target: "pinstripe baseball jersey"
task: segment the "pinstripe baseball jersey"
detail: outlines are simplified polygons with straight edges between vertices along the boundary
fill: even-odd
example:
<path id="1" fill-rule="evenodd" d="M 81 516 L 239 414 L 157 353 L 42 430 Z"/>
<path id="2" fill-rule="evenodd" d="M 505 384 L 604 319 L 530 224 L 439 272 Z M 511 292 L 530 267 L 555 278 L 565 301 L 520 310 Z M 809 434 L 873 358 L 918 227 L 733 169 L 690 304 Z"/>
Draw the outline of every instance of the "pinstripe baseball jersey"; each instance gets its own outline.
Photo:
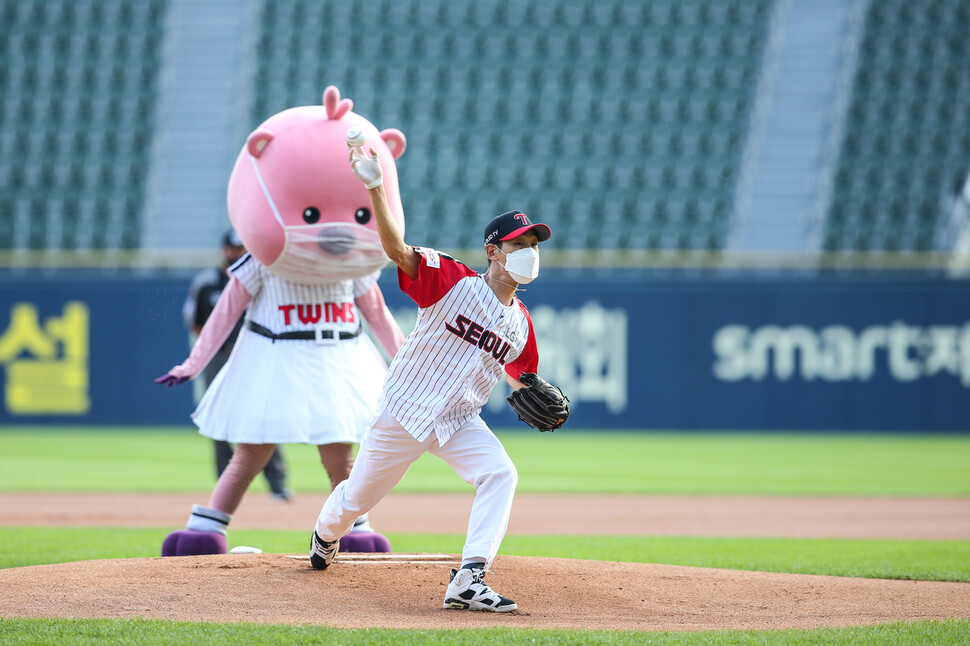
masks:
<path id="1" fill-rule="evenodd" d="M 415 247 L 421 259 L 415 280 L 398 270 L 400 288 L 420 306 L 415 327 L 390 364 L 382 396 L 381 410 L 388 410 L 411 435 L 423 442 L 433 431 L 442 446 L 467 419 L 479 413 L 504 371 L 516 378 L 523 372 L 536 372 L 538 356 L 531 319 L 525 306 L 515 298 L 509 307 L 500 302 L 482 276 L 451 257 L 431 249 Z"/>
<path id="2" fill-rule="evenodd" d="M 275 333 L 305 330 L 323 329 L 354 332 L 361 323 L 355 302 L 355 298 L 365 293 L 376 283 L 379 272 L 356 279 L 348 279 L 322 284 L 307 284 L 291 281 L 276 275 L 248 253 L 238 260 L 228 271 L 240 281 L 252 297 L 246 317 Z M 315 343 L 310 340 L 290 342 Z"/>

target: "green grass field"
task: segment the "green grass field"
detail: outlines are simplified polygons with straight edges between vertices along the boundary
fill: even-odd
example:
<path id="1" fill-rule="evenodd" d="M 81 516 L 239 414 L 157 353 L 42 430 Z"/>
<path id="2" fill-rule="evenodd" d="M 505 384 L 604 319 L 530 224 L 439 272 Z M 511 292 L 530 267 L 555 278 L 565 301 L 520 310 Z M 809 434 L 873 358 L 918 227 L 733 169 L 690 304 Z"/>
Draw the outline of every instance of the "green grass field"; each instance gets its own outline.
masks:
<path id="1" fill-rule="evenodd" d="M 969 496 L 970 490 L 970 436 L 616 433 L 523 433 L 499 433 L 520 471 L 520 492 L 557 492 L 800 495 Z M 0 619 L 0 644 L 219 642 L 233 644 L 264 643 L 419 644 L 434 643 L 643 644 L 741 644 L 970 643 L 970 621 L 916 622 L 852 628 L 762 632 L 638 633 L 588 631 L 482 630 L 453 631 L 337 630 L 309 626 L 221 625 L 134 620 L 40 620 Z M 127 429 L 97 430 L 0 428 L 0 491 L 209 491 L 214 483 L 210 443 L 188 429 Z M 929 541 L 621 536 L 597 540 L 597 559 L 828 575 L 970 582 L 970 541 Z M 0 527 L 0 568 L 91 559 L 154 556 L 162 538 L 171 528 L 75 528 L 67 545 L 63 528 Z M 508 536 L 502 554 L 588 558 L 580 536 Z M 463 491 L 468 489 L 442 462 L 427 455 L 412 468 L 398 489 L 415 492 Z M 285 447 L 294 488 L 302 492 L 326 490 L 323 475 L 313 447 Z M 234 529 L 234 541 L 260 545 L 268 552 L 303 552 L 306 532 Z M 398 551 L 449 551 L 461 538 L 447 535 L 388 534 Z"/>
<path id="2" fill-rule="evenodd" d="M 518 431 L 499 434 L 520 472 L 519 491 L 571 493 L 964 496 L 970 495 L 970 436 L 740 434 L 606 433 L 540 433 Z M 188 428 L 170 429 L 120 429 L 105 431 L 38 429 L 8 429 L 0 431 L 0 491 L 210 491 L 214 480 L 211 442 Z M 426 454 L 412 468 L 396 490 L 414 492 L 441 492 L 469 490 L 441 460 Z M 315 447 L 296 445 L 284 448 L 296 491 L 328 491 Z"/>

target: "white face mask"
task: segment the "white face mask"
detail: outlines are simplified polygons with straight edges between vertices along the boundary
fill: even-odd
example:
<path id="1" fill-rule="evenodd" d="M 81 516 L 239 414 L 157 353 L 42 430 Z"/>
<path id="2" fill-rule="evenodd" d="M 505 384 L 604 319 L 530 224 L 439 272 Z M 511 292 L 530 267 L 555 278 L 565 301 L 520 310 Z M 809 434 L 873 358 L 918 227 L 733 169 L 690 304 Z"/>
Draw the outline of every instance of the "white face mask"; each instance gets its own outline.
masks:
<path id="1" fill-rule="evenodd" d="M 286 225 L 283 220 L 267 187 L 264 182 L 255 158 L 251 158 L 253 169 L 275 218 L 286 234 L 284 247 L 279 257 L 267 268 L 278 275 L 291 281 L 309 284 L 321 284 L 362 277 L 381 269 L 389 260 L 384 252 L 377 232 L 347 223 L 334 222 L 308 225 Z"/>
<path id="2" fill-rule="evenodd" d="M 506 254 L 506 264 L 499 263 L 509 274 L 513 280 L 520 284 L 527 284 L 533 281 L 539 275 L 539 255 L 538 250 L 532 247 L 526 247 Z"/>
<path id="3" fill-rule="evenodd" d="M 371 230 L 344 223 L 328 223 L 324 224 L 283 226 L 286 236 L 284 248 L 279 257 L 267 269 L 291 281 L 309 284 L 319 284 L 362 277 L 382 268 L 388 261 L 377 233 Z"/>

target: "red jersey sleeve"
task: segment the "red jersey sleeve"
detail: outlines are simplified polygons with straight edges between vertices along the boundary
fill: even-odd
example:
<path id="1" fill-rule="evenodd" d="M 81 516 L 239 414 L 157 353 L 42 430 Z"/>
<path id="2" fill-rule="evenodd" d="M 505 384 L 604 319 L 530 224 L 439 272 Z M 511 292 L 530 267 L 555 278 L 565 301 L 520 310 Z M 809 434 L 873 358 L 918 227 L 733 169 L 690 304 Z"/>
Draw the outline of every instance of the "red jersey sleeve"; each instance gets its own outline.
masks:
<path id="1" fill-rule="evenodd" d="M 528 337 L 525 345 L 519 356 L 513 362 L 505 364 L 505 369 L 508 375 L 517 380 L 522 373 L 537 373 L 539 359 L 532 319 L 525 305 L 519 302 L 519 305 L 527 320 L 528 324 Z"/>
<path id="2" fill-rule="evenodd" d="M 478 275 L 474 271 L 462 263 L 447 255 L 432 249 L 423 247 L 413 247 L 420 257 L 417 277 L 413 281 L 402 271 L 398 268 L 398 277 L 400 289 L 417 303 L 419 307 L 427 307 L 437 302 L 455 285 L 464 278 Z"/>

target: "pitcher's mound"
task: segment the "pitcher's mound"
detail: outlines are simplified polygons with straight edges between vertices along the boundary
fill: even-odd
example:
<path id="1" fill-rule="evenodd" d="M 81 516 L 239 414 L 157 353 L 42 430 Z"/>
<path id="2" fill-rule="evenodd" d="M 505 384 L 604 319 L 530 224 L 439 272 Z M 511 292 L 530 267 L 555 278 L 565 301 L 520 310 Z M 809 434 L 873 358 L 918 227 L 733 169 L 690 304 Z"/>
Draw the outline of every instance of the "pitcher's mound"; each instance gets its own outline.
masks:
<path id="1" fill-rule="evenodd" d="M 327 571 L 314 571 L 303 557 L 277 554 L 229 555 L 88 561 L 0 570 L 0 587 L 4 598 L 0 617 L 36 617 L 143 618 L 219 622 L 309 623 L 344 628 L 380 627 L 430 629 L 490 626 L 625 630 L 775 629 L 857 625 L 923 619 L 970 618 L 970 584 L 881 580 L 753 572 L 645 564 L 505 556 L 498 557 L 486 579 L 496 591 L 517 601 L 520 610 L 502 615 L 441 609 L 449 572 L 459 558 L 446 555 L 395 555 L 378 558 L 342 554 Z"/>

